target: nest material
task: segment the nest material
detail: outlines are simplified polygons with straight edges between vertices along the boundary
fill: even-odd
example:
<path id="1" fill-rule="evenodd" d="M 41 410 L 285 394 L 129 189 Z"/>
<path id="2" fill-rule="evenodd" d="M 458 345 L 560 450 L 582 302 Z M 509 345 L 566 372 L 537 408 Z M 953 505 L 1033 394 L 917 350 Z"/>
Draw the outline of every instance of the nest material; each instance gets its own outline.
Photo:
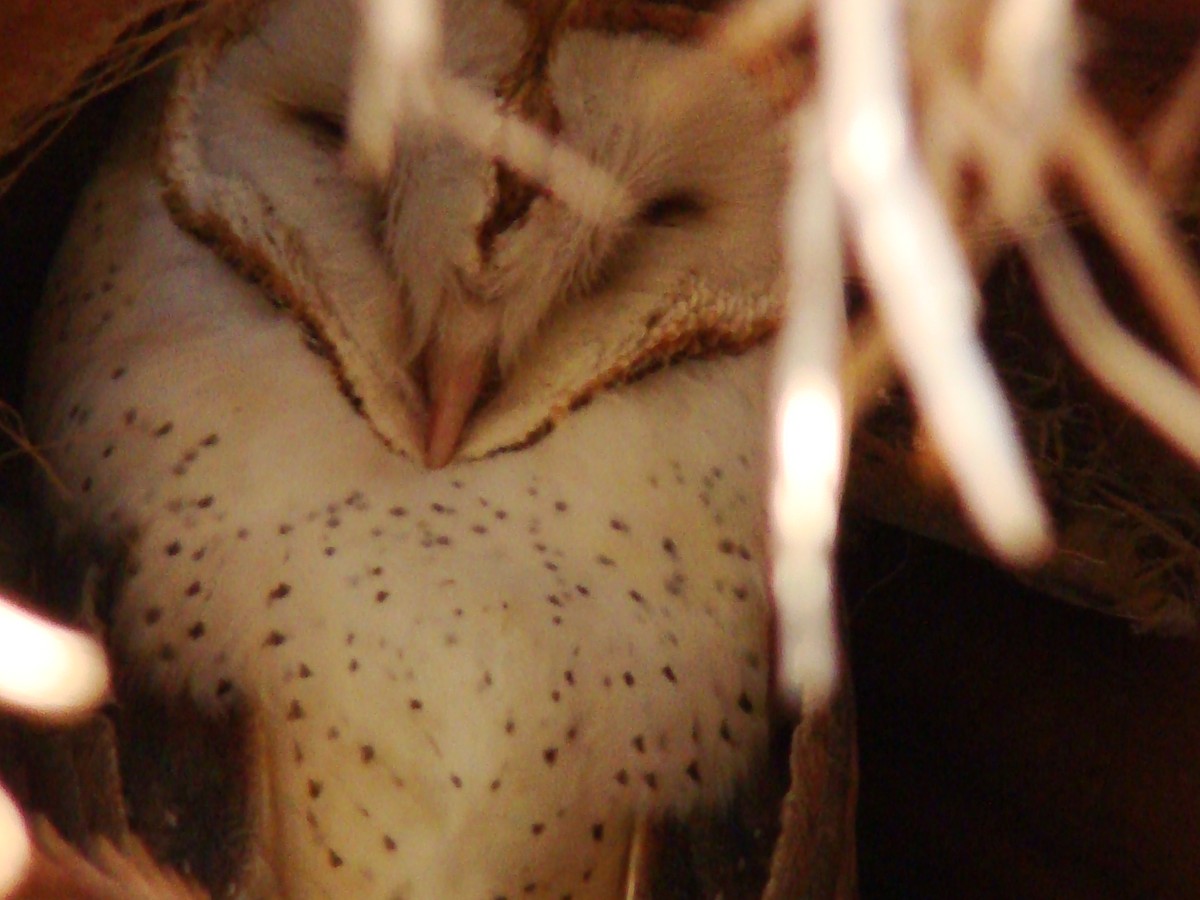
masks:
<path id="1" fill-rule="evenodd" d="M 163 58 L 160 49 L 166 40 L 192 22 L 200 5 L 194 0 L 83 0 L 73 3 L 53 3 L 40 0 L 13 0 L 0 6 L 0 153 L 0 196 L 4 195 L 32 161 L 59 134 L 63 126 L 92 99 L 141 74 Z"/>

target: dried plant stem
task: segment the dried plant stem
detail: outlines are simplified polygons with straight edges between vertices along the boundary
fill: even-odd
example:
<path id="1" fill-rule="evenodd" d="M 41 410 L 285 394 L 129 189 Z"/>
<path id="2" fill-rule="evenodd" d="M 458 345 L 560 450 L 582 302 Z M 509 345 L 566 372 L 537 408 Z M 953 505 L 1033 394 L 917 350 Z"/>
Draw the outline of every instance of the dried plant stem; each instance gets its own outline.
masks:
<path id="1" fill-rule="evenodd" d="M 1085 204 L 1135 278 L 1149 306 L 1193 380 L 1200 383 L 1200 277 L 1173 233 L 1166 215 L 1123 148 L 1120 140 L 1102 114 L 1083 98 L 1068 106 L 1068 118 L 1062 131 L 1055 161 L 1076 184 Z"/>
<path id="2" fill-rule="evenodd" d="M 108 672 L 103 649 L 92 638 L 56 625 L 21 608 L 0 594 L 0 705 L 53 721 L 70 720 L 95 707 L 108 692 Z M 0 897 L 7 896 L 24 877 L 32 862 L 32 847 L 20 814 L 10 797 L 0 788 Z"/>
<path id="3" fill-rule="evenodd" d="M 1142 146 L 1147 169 L 1153 182 L 1158 186 L 1160 194 L 1170 203 L 1177 202 L 1190 172 L 1194 171 L 1197 153 L 1200 148 L 1200 48 L 1196 49 L 1185 73 L 1176 85 L 1169 100 L 1148 127 Z"/>
<path id="4" fill-rule="evenodd" d="M 829 111 L 829 158 L 876 305 L 927 426 L 972 517 L 987 542 L 1002 559 L 1028 566 L 1048 551 L 1050 529 L 1029 464 L 1021 451 L 1014 423 L 975 332 L 973 311 L 978 302 L 970 270 L 912 147 L 900 52 L 905 45 L 900 25 L 904 5 L 894 0 L 825 0 L 818 6 L 822 75 Z"/>
<path id="5" fill-rule="evenodd" d="M 26 876 L 32 860 L 32 846 L 21 815 L 13 800 L 4 790 L 0 788 L 0 897 L 8 897 L 20 884 Z"/>
<path id="6" fill-rule="evenodd" d="M 397 131 L 401 126 L 440 127 L 489 158 L 502 159 L 511 168 L 546 188 L 586 219 L 599 222 L 623 219 L 636 209 L 624 187 L 576 151 L 517 116 L 503 111 L 492 97 L 441 71 L 441 25 L 434 0 L 361 0 L 363 39 L 357 53 L 348 119 L 347 165 L 356 173 L 382 182 L 390 169 Z"/>
<path id="7" fill-rule="evenodd" d="M 1051 320 L 1069 348 L 1107 390 L 1140 415 L 1192 461 L 1200 466 L 1200 394 L 1178 373 L 1129 334 L 1103 304 L 1080 253 L 1062 227 L 1053 227 L 1020 241 L 1035 277 Z"/>
<path id="8" fill-rule="evenodd" d="M 354 69 L 348 117 L 348 160 L 352 168 L 379 180 L 384 179 L 392 164 L 396 130 L 413 117 L 430 119 L 437 113 L 431 85 L 441 62 L 442 32 L 439 5 L 435 0 L 359 0 L 360 16 L 359 44 L 354 57 Z"/>
<path id="9" fill-rule="evenodd" d="M 792 701 L 802 701 L 808 709 L 826 705 L 835 687 L 838 673 L 838 647 L 833 590 L 833 550 L 837 531 L 848 438 L 842 404 L 841 371 L 846 332 L 841 237 L 833 185 L 828 167 L 823 164 L 825 140 L 820 119 L 801 117 L 796 128 L 795 163 L 786 201 L 784 234 L 789 313 L 777 349 L 775 474 L 771 498 L 775 568 L 773 574 L 776 604 L 780 685 Z"/>
<path id="10" fill-rule="evenodd" d="M 1029 210 L 1004 202 L 1002 193 L 996 208 L 1009 225 L 1031 267 L 1050 318 L 1073 354 L 1086 366 L 1106 389 L 1138 414 L 1188 457 L 1200 464 L 1200 394 L 1187 380 L 1128 333 L 1103 303 L 1081 255 L 1061 224 L 1054 223 L 1044 194 L 1039 187 L 1028 195 L 1036 208 Z M 1007 170 L 1020 155 L 1008 152 L 1015 138 L 998 126 L 986 108 L 976 102 L 966 85 L 949 81 L 943 86 L 944 98 L 971 136 L 988 178 L 999 188 L 1027 172 Z M 1032 211 L 1040 221 L 1050 223 L 1034 232 L 1022 228 L 1023 219 Z"/>

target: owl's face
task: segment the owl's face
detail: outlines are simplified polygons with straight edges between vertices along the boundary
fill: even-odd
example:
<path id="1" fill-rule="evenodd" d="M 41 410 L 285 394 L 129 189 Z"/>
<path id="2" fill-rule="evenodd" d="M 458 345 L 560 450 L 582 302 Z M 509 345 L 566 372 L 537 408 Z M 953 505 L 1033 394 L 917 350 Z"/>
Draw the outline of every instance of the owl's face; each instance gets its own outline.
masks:
<path id="1" fill-rule="evenodd" d="M 454 0 L 443 5 L 446 72 L 495 98 L 509 112 L 532 120 L 613 178 L 629 195 L 609 216 L 583 216 L 548 189 L 458 140 L 442 121 L 412 123 L 397 130 L 394 164 L 386 176 L 366 185 L 351 179 L 344 167 L 344 127 L 356 25 L 354 5 L 347 0 L 275 0 L 266 23 L 234 53 L 224 81 L 270 112 L 263 120 L 286 136 L 291 157 L 276 164 L 309 179 L 306 190 L 343 191 L 341 204 L 361 207 L 353 215 L 371 225 L 361 236 L 386 270 L 390 301 L 403 307 L 401 348 L 428 398 L 426 449 L 428 462 L 441 466 L 451 457 L 465 421 L 489 386 L 519 364 L 522 351 L 563 304 L 617 302 L 624 291 L 670 292 L 686 278 L 701 278 L 719 286 L 763 287 L 772 281 L 778 267 L 777 217 L 784 172 L 783 142 L 777 118 L 746 76 L 713 52 L 647 34 L 615 34 L 581 28 L 562 32 L 538 56 L 526 17 L 501 0 Z"/>

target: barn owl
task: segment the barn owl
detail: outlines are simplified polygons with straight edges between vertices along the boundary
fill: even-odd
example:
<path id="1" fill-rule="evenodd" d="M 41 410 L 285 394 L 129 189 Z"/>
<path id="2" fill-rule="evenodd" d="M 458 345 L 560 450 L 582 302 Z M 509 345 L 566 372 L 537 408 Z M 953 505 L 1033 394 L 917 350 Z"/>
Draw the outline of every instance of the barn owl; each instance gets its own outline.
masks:
<path id="1" fill-rule="evenodd" d="M 617 897 L 624 888 L 637 823 L 723 802 L 761 757 L 768 728 L 769 612 L 760 478 L 768 334 L 778 313 L 777 207 L 785 165 L 777 118 L 747 76 L 711 52 L 656 34 L 565 28 L 542 57 L 543 95 L 528 103 L 510 86 L 533 44 L 527 15 L 498 0 L 453 0 L 445 5 L 447 71 L 556 133 L 556 140 L 609 174 L 633 202 L 621 215 L 589 218 L 429 123 L 398 132 L 394 165 L 379 184 L 349 177 L 340 148 L 355 18 L 349 0 L 276 0 L 218 38 L 196 38 L 204 64 L 146 92 L 80 204 L 47 291 L 32 364 L 28 417 L 66 493 L 47 492 L 63 533 L 80 533 L 115 559 L 111 641 L 122 681 L 165 699 L 183 696 L 209 714 L 248 708 L 260 736 L 260 807 L 251 837 L 282 896 L 408 898 Z M 692 77 L 686 93 L 650 88 Z"/>

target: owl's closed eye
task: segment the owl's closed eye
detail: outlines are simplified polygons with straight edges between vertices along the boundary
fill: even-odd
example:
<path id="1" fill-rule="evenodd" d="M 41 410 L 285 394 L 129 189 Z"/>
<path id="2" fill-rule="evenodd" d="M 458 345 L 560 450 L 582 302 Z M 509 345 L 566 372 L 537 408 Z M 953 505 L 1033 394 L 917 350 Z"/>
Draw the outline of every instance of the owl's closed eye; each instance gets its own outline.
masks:
<path id="1" fill-rule="evenodd" d="M 271 135 L 255 127 L 264 152 L 250 176 L 269 197 L 286 192 L 309 198 L 305 209 L 290 201 L 292 219 L 310 233 L 319 268 L 373 273 L 350 289 L 384 296 L 346 299 L 347 318 L 380 314 L 379 328 L 394 331 L 381 350 L 414 379 L 425 399 L 422 446 L 430 464 L 446 464 L 485 385 L 506 377 L 558 308 L 571 304 L 613 302 L 619 292 L 668 290 L 686 275 L 721 283 L 765 284 L 777 268 L 776 224 L 783 169 L 782 141 L 775 115 L 747 78 L 717 53 L 657 39 L 575 28 L 549 41 L 533 40 L 531 21 L 503 4 L 447 3 L 445 65 L 449 74 L 493 97 L 506 114 L 530 121 L 607 174 L 630 196 L 601 217 L 581 213 L 538 182 L 514 173 L 505 161 L 468 146 L 437 119 L 397 128 L 392 168 L 368 185 L 353 181 L 342 169 L 351 42 L 345 6 L 301 1 L 267 22 L 261 39 L 232 53 L 219 89 L 255 106 L 274 104 L 283 111 L 277 152 L 268 152 Z M 291 159 L 279 158 L 298 142 L 307 145 Z"/>

